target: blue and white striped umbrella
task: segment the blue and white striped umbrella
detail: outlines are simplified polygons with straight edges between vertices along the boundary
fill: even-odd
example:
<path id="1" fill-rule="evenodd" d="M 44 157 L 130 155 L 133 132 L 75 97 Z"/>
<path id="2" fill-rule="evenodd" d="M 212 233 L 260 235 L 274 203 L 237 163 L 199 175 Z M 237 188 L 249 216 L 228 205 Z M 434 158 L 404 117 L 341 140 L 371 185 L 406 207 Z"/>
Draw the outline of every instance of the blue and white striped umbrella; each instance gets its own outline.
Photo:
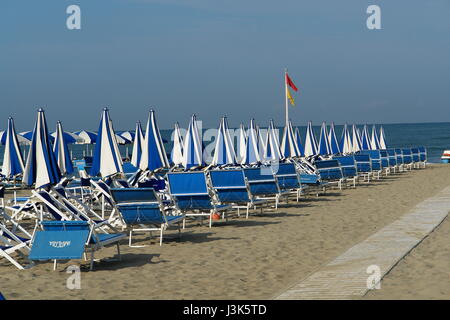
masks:
<path id="1" fill-rule="evenodd" d="M 325 122 L 323 122 L 321 128 L 319 143 L 318 150 L 318 154 L 323 155 L 328 155 L 331 153 L 329 143 L 328 136 L 327 127 Z"/>
<path id="2" fill-rule="evenodd" d="M 261 161 L 265 160 L 264 159 L 265 151 L 265 145 L 263 137 L 263 131 L 265 130 L 260 130 L 260 129 L 259 125 L 256 125 L 256 131 L 258 143 L 259 156 Z"/>
<path id="3" fill-rule="evenodd" d="M 353 124 L 352 127 L 352 152 L 355 153 L 361 151 L 361 143 L 357 128 L 355 124 Z"/>
<path id="4" fill-rule="evenodd" d="M 352 141 L 348 127 L 347 122 L 344 126 L 341 138 L 340 149 L 342 153 L 347 154 L 352 152 Z"/>
<path id="5" fill-rule="evenodd" d="M 288 124 L 284 127 L 282 140 L 281 143 L 281 153 L 284 159 L 285 158 L 297 157 L 301 156 L 301 154 L 296 143 L 296 142 L 292 125 L 291 121 L 289 120 Z"/>
<path id="6" fill-rule="evenodd" d="M 61 174 L 57 164 L 56 158 L 53 152 L 46 120 L 43 108 L 38 110 L 37 120 L 33 131 L 30 149 L 28 155 L 22 181 L 25 185 L 30 186 L 34 184 L 36 189 L 51 185 L 57 184 L 61 178 Z"/>
<path id="7" fill-rule="evenodd" d="M 82 143 L 83 141 L 83 139 L 75 134 L 73 133 L 68 132 L 64 131 L 63 133 L 64 135 L 65 143 L 67 144 Z M 51 137 L 55 139 L 56 139 L 57 131 L 51 133 Z M 52 140 L 53 145 L 55 141 L 56 140 Z"/>
<path id="8" fill-rule="evenodd" d="M 361 140 L 361 146 L 362 150 L 371 150 L 370 140 L 368 131 L 367 126 L 366 124 L 365 124 L 362 131 Z"/>
<path id="9" fill-rule="evenodd" d="M 186 169 L 197 166 L 201 166 L 205 164 L 203 157 L 203 146 L 202 142 L 200 138 L 200 134 L 199 130 L 197 126 L 197 122 L 195 114 L 191 118 L 191 120 L 185 137 L 183 151 L 183 161 L 182 166 Z"/>
<path id="10" fill-rule="evenodd" d="M 142 170 L 148 170 L 153 171 L 160 168 L 169 168 L 169 164 L 164 146 L 156 120 L 155 114 L 154 110 L 150 110 L 146 130 L 144 142 L 142 149 L 142 155 L 139 167 Z"/>
<path id="11" fill-rule="evenodd" d="M 183 140 L 179 126 L 178 122 L 176 122 L 174 126 L 173 137 L 172 136 L 173 143 L 173 147 L 171 153 L 171 163 L 175 165 L 181 165 L 183 162 Z"/>
<path id="12" fill-rule="evenodd" d="M 372 150 L 376 150 L 380 149 L 380 145 L 375 125 L 373 125 L 372 130 L 372 134 L 370 144 L 371 142 L 371 148 Z"/>
<path id="13" fill-rule="evenodd" d="M 312 156 L 318 154 L 318 147 L 317 143 L 312 127 L 312 122 L 310 121 L 309 120 L 306 133 L 304 149 L 304 153 L 306 157 Z"/>
<path id="14" fill-rule="evenodd" d="M 334 122 L 332 122 L 330 126 L 328 137 L 330 149 L 330 153 L 333 154 L 338 154 L 340 153 L 340 149 L 338 141 L 336 135 L 335 131 Z"/>
<path id="15" fill-rule="evenodd" d="M 258 138 L 254 121 L 254 119 L 251 119 L 249 129 L 248 129 L 246 145 L 243 159 L 241 160 L 241 164 L 252 164 L 257 163 L 261 161 L 260 154 L 258 147 Z"/>
<path id="16" fill-rule="evenodd" d="M 80 143 L 85 144 L 95 144 L 97 139 L 97 135 L 96 133 L 84 130 L 80 131 L 74 133 L 82 139 Z"/>
<path id="17" fill-rule="evenodd" d="M 264 159 L 269 160 L 278 160 L 282 158 L 282 155 L 280 149 L 279 141 L 276 128 L 275 128 L 273 120 L 271 119 L 270 121 L 268 130 L 266 138 Z"/>
<path id="18" fill-rule="evenodd" d="M 102 112 L 102 116 L 100 121 L 93 159 L 92 167 L 90 173 L 91 176 L 96 176 L 100 174 L 102 178 L 108 177 L 119 173 L 123 173 L 123 165 L 116 138 L 110 117 L 108 108 L 104 108 Z"/>
<path id="19" fill-rule="evenodd" d="M 298 155 L 300 156 L 304 156 L 304 149 L 303 145 L 301 141 L 301 137 L 300 132 L 298 128 L 299 127 L 296 127 L 295 134 L 295 138 L 296 144 L 298 148 L 300 154 Z"/>
<path id="20" fill-rule="evenodd" d="M 121 131 L 119 135 L 123 138 L 129 141 L 134 143 L 135 137 L 135 132 L 129 131 L 123 131 L 122 133 Z"/>
<path id="21" fill-rule="evenodd" d="M 2 170 L 2 174 L 9 179 L 15 177 L 15 176 L 24 172 L 24 165 L 17 135 L 15 130 L 13 118 L 9 117 L 8 122 L 8 126 L 5 137 L 5 147 L 3 161 Z"/>
<path id="22" fill-rule="evenodd" d="M 215 165 L 236 164 L 236 158 L 234 148 L 228 128 L 227 119 L 226 117 L 222 117 L 217 133 L 214 154 L 211 164 Z"/>
<path id="23" fill-rule="evenodd" d="M 382 126 L 380 128 L 380 132 L 379 141 L 380 149 L 387 149 L 387 145 L 386 143 L 384 130 Z"/>
<path id="24" fill-rule="evenodd" d="M 30 145 L 31 143 L 32 142 L 21 135 L 16 133 L 16 135 L 19 145 Z M 6 145 L 7 130 L 5 131 L 0 131 L 0 145 Z"/>
<path id="25" fill-rule="evenodd" d="M 142 149 L 144 141 L 144 137 L 143 135 L 140 121 L 137 121 L 134 136 L 134 140 L 133 145 L 132 156 L 130 161 L 133 166 L 137 168 L 139 167 L 140 162 L 142 154 Z"/>
<path id="26" fill-rule="evenodd" d="M 74 171 L 70 154 L 67 144 L 66 140 L 66 136 L 64 133 L 61 122 L 59 120 L 57 123 L 55 142 L 53 148 L 57 161 L 58 166 L 62 175 L 69 175 Z"/>
<path id="27" fill-rule="evenodd" d="M 237 151 L 237 159 L 240 164 L 241 160 L 245 157 L 245 152 L 247 141 L 247 137 L 244 125 L 242 122 L 238 131 Z"/>

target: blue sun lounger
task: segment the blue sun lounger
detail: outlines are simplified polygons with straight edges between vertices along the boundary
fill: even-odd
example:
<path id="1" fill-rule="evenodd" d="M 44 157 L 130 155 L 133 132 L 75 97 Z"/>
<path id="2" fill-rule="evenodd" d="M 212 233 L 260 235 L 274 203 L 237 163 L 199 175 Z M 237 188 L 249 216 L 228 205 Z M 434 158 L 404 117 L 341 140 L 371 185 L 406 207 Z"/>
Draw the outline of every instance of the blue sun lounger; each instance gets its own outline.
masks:
<path id="1" fill-rule="evenodd" d="M 209 227 L 212 228 L 212 222 L 213 214 L 221 212 L 224 216 L 226 210 L 231 209 L 230 205 L 217 203 L 214 199 L 212 199 L 208 189 L 206 177 L 204 171 L 199 171 L 197 172 L 186 172 L 168 173 L 167 176 L 170 196 L 173 200 L 176 211 L 188 217 L 200 217 L 201 219 L 205 216 L 209 218 Z M 183 230 L 185 227 L 186 218 L 183 221 Z"/>
<path id="2" fill-rule="evenodd" d="M 341 156 L 333 157 L 333 159 L 338 160 L 342 170 L 342 174 L 344 179 L 343 181 L 347 185 L 348 181 L 350 181 L 353 185 L 353 189 L 354 187 L 355 189 L 358 178 L 358 174 L 355 159 L 353 155 L 349 155 L 351 156 Z"/>
<path id="3" fill-rule="evenodd" d="M 379 179 L 383 171 L 383 167 L 382 165 L 380 151 L 378 150 L 365 150 L 360 152 L 362 153 L 360 154 L 368 154 L 370 157 L 372 171 L 372 175 Z"/>
<path id="4" fill-rule="evenodd" d="M 13 258 L 12 254 L 17 253 L 22 257 L 26 257 L 30 251 L 30 245 L 29 247 L 30 239 L 26 238 L 20 236 L 8 228 L 7 226 L 0 222 L 0 258 L 2 257 L 9 261 L 13 265 L 20 270 L 31 267 L 31 264 L 25 267 L 15 259 Z"/>
<path id="5" fill-rule="evenodd" d="M 379 150 L 380 156 L 381 165 L 387 177 L 387 175 L 391 172 L 390 168 L 391 169 L 389 162 L 389 158 L 387 150 Z"/>
<path id="6" fill-rule="evenodd" d="M 222 204 L 229 204 L 232 208 L 236 208 L 238 216 L 240 216 L 240 209 L 242 208 L 246 210 L 246 217 L 248 220 L 249 213 L 249 209 L 256 206 L 264 203 L 265 201 L 261 199 L 256 199 L 256 196 L 252 195 L 246 184 L 244 174 L 242 169 L 235 169 L 231 170 L 213 170 L 209 171 L 209 175 L 210 183 L 213 189 L 218 202 Z M 262 212 L 262 205 L 261 209 Z"/>
<path id="7" fill-rule="evenodd" d="M 326 188 L 329 183 L 326 181 L 322 181 L 320 180 L 320 176 L 318 174 L 314 174 L 302 172 L 299 175 L 302 188 L 305 188 L 306 192 L 309 193 L 315 192 L 318 197 L 319 193 L 318 191 L 326 192 Z"/>
<path id="8" fill-rule="evenodd" d="M 244 168 L 243 170 L 246 182 L 251 193 L 253 195 L 258 199 L 270 200 L 271 199 L 275 200 L 275 209 L 277 209 L 280 198 L 288 195 L 288 192 L 280 189 L 277 178 L 273 173 L 271 166 L 262 166 L 258 168 Z"/>
<path id="9" fill-rule="evenodd" d="M 337 184 L 338 188 L 342 191 L 342 184 L 344 180 L 344 175 L 343 177 L 342 169 L 338 160 L 333 159 L 331 160 L 319 160 L 314 162 L 318 172 L 321 179 L 322 180 L 329 182 L 329 184 Z"/>
<path id="10" fill-rule="evenodd" d="M 177 223 L 180 232 L 180 224 L 185 218 L 183 214 L 179 215 L 166 215 L 161 202 L 152 188 L 111 188 L 110 191 L 116 208 L 120 215 L 123 222 L 126 226 L 129 232 L 129 247 L 143 247 L 141 246 L 132 246 L 132 236 L 133 232 L 145 232 L 160 231 L 160 245 L 162 245 L 163 237 L 163 232 L 171 225 Z"/>
<path id="11" fill-rule="evenodd" d="M 419 148 L 418 146 L 419 151 L 420 161 L 424 168 L 426 167 L 427 157 L 427 150 L 424 146 L 420 146 Z"/>
<path id="12" fill-rule="evenodd" d="M 395 151 L 397 163 L 397 168 L 398 166 L 399 172 L 400 172 L 404 171 L 404 167 L 403 156 L 402 150 L 398 148 L 395 149 Z"/>
<path id="13" fill-rule="evenodd" d="M 293 193 L 296 195 L 296 201 L 298 202 L 303 189 L 302 185 L 300 181 L 300 176 L 297 171 L 294 163 L 278 163 L 278 166 L 272 166 L 275 175 L 277 179 L 278 184 L 282 192 Z"/>
<path id="14" fill-rule="evenodd" d="M 413 159 L 412 155 L 411 148 L 403 148 L 401 149 L 402 151 L 403 159 L 403 163 L 405 167 L 410 169 L 411 172 L 413 165 Z"/>
<path id="15" fill-rule="evenodd" d="M 397 159 L 395 151 L 395 149 L 388 149 L 385 151 L 387 151 L 389 167 L 392 168 L 395 174 L 398 168 Z"/>
<path id="16" fill-rule="evenodd" d="M 363 178 L 364 181 L 370 182 L 370 178 L 372 175 L 372 169 L 371 165 L 370 156 L 367 154 L 355 154 L 354 157 L 358 175 Z"/>
<path id="17" fill-rule="evenodd" d="M 410 149 L 412 150 L 411 151 L 413 163 L 413 167 L 419 169 L 420 167 L 420 161 L 421 163 L 420 157 L 420 153 L 419 148 L 415 147 Z"/>
<path id="18" fill-rule="evenodd" d="M 86 250 L 91 250 L 90 270 L 93 270 L 94 258 L 94 252 L 105 246 L 115 244 L 117 248 L 118 255 L 120 260 L 120 252 L 119 241 L 127 235 L 121 233 L 115 234 L 97 234 L 92 226 L 87 221 L 41 221 L 40 224 L 42 230 L 36 231 L 32 240 L 32 244 L 29 259 L 33 261 L 37 261 L 54 260 L 54 270 L 56 270 L 57 260 L 64 260 L 81 259 Z"/>

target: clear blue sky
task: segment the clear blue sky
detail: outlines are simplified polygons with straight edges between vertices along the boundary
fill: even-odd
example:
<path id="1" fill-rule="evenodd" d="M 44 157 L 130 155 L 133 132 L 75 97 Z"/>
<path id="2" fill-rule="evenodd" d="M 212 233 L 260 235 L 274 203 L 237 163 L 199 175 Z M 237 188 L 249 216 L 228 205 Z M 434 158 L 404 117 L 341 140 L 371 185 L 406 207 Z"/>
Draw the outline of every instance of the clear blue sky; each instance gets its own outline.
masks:
<path id="1" fill-rule="evenodd" d="M 309 119 L 318 125 L 321 121 L 377 123 L 449 121 L 450 93 L 450 0 L 370 0 L 307 0 L 272 1 L 258 0 L 45 0 L 1 0 L 0 5 L 0 102 L 1 116 L 0 129 L 5 127 L 9 115 L 15 117 L 18 130 L 32 130 L 37 107 L 45 107 L 50 128 L 54 127 L 57 120 L 61 120 L 66 130 L 97 129 L 102 107 L 109 105 L 116 129 L 133 129 L 136 120 L 146 121 L 148 108 L 155 107 L 160 128 L 170 128 L 176 120 L 186 127 L 190 116 L 194 111 L 205 127 L 218 126 L 220 116 L 227 114 L 231 127 L 254 117 L 261 126 L 266 126 L 272 117 L 279 126 L 284 122 L 284 95 L 283 70 L 285 66 L 302 93 L 295 96 L 297 105 L 289 110 L 294 124 L 304 125 Z M 82 30 L 69 31 L 66 27 L 66 7 L 74 3 L 81 7 Z M 366 9 L 371 3 L 381 6 L 382 30 L 368 30 L 366 26 Z"/>

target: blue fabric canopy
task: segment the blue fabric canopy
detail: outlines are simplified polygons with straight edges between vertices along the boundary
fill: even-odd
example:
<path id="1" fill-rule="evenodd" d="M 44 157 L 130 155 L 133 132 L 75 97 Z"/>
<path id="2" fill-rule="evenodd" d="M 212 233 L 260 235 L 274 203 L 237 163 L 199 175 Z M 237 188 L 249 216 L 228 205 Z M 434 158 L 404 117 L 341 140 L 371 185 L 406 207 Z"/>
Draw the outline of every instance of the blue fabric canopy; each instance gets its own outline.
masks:
<path id="1" fill-rule="evenodd" d="M 142 149 L 142 155 L 139 166 L 140 170 L 148 170 L 153 171 L 160 168 L 168 168 L 169 164 L 164 146 L 159 129 L 157 125 L 155 114 L 154 110 L 150 110 L 146 130 L 144 141 Z"/>
<path id="2" fill-rule="evenodd" d="M 13 118 L 10 117 L 8 120 L 8 127 L 5 136 L 5 146 L 3 162 L 2 169 L 2 173 L 5 177 L 10 178 L 15 176 L 24 172 L 24 164 L 21 151 L 15 129 L 14 124 Z"/>

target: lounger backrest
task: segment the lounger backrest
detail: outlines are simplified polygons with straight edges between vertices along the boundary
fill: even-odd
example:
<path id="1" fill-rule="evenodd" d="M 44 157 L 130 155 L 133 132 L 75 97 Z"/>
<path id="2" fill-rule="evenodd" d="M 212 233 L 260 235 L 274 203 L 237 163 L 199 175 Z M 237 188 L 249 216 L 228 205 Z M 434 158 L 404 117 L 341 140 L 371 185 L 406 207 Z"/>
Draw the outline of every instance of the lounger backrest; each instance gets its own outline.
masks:
<path id="1" fill-rule="evenodd" d="M 320 160 L 315 162 L 314 164 L 316 167 L 322 180 L 338 180 L 343 178 L 343 175 L 341 167 L 339 161 L 337 160 L 331 159 L 333 160 Z"/>
<path id="2" fill-rule="evenodd" d="M 280 189 L 278 185 L 277 181 L 271 170 L 271 168 L 267 167 L 261 167 L 259 168 L 244 168 L 243 171 L 251 193 L 253 195 L 272 195 L 280 193 Z"/>
<path id="3" fill-rule="evenodd" d="M 148 204 L 126 204 L 118 205 L 118 209 L 123 219 L 127 225 L 143 224 L 148 223 L 165 223 L 164 217 L 160 209 L 159 204 L 155 203 L 150 203 Z"/>
<path id="4" fill-rule="evenodd" d="M 403 161 L 403 157 L 402 150 L 400 149 L 395 149 L 396 156 L 397 160 L 397 164 L 401 164 L 405 163 Z"/>
<path id="5" fill-rule="evenodd" d="M 300 173 L 300 180 L 301 184 L 313 185 L 317 185 L 321 182 L 319 182 L 320 177 L 318 175 L 314 174 Z"/>
<path id="6" fill-rule="evenodd" d="M 427 151 L 425 147 L 421 146 L 419 148 L 418 146 L 420 158 L 420 161 L 426 161 L 427 159 Z"/>
<path id="7" fill-rule="evenodd" d="M 362 153 L 360 154 L 367 154 L 371 157 L 370 158 L 372 169 L 373 171 L 377 171 L 382 169 L 381 157 L 380 152 L 379 150 L 365 150 L 360 152 Z"/>
<path id="8" fill-rule="evenodd" d="M 64 220 L 64 218 L 61 214 L 61 213 L 56 210 L 59 207 L 57 201 L 46 191 L 40 191 L 36 193 L 40 196 L 43 203 L 47 210 L 55 219 L 59 221 Z"/>
<path id="9" fill-rule="evenodd" d="M 181 173 L 168 173 L 167 177 L 169 184 L 169 191 L 175 200 L 177 207 L 181 210 L 208 209 L 213 208 L 210 196 L 207 187 L 205 173 L 203 172 L 185 172 Z"/>
<path id="10" fill-rule="evenodd" d="M 357 169 L 357 172 L 365 173 L 373 171 L 372 170 L 370 156 L 367 154 L 355 154 L 354 156 Z"/>
<path id="11" fill-rule="evenodd" d="M 240 168 L 237 170 L 213 170 L 209 172 L 212 187 L 213 187 L 218 198 L 219 202 L 223 203 L 244 202 L 250 202 L 249 194 L 247 188 L 243 172 Z"/>
<path id="12" fill-rule="evenodd" d="M 380 156 L 382 167 L 386 168 L 389 167 L 389 163 L 388 154 L 386 150 L 379 150 L 380 154 Z"/>
<path id="13" fill-rule="evenodd" d="M 341 167 L 342 171 L 344 177 L 353 177 L 357 175 L 357 169 L 354 156 L 339 156 L 337 157 L 333 157 L 333 159 L 338 160 Z"/>
<path id="14" fill-rule="evenodd" d="M 159 203 L 156 195 L 153 188 L 111 188 L 110 191 L 113 199 L 115 203 L 119 205 L 124 204 L 152 203 Z"/>
<path id="15" fill-rule="evenodd" d="M 413 162 L 419 162 L 420 160 L 420 153 L 418 148 L 411 148 L 412 158 Z"/>
<path id="16" fill-rule="evenodd" d="M 412 163 L 413 160 L 411 150 L 410 148 L 403 148 L 402 150 L 403 158 L 403 162 L 404 164 L 408 164 Z"/>
<path id="17" fill-rule="evenodd" d="M 272 166 L 275 175 L 278 181 L 278 184 L 281 190 L 297 189 L 301 187 L 300 178 L 296 170 L 295 164 L 291 163 L 279 163 L 278 166 Z"/>
<path id="18" fill-rule="evenodd" d="M 390 166 L 394 166 L 397 165 L 397 159 L 396 154 L 394 149 L 387 149 L 388 159 L 388 160 Z"/>

